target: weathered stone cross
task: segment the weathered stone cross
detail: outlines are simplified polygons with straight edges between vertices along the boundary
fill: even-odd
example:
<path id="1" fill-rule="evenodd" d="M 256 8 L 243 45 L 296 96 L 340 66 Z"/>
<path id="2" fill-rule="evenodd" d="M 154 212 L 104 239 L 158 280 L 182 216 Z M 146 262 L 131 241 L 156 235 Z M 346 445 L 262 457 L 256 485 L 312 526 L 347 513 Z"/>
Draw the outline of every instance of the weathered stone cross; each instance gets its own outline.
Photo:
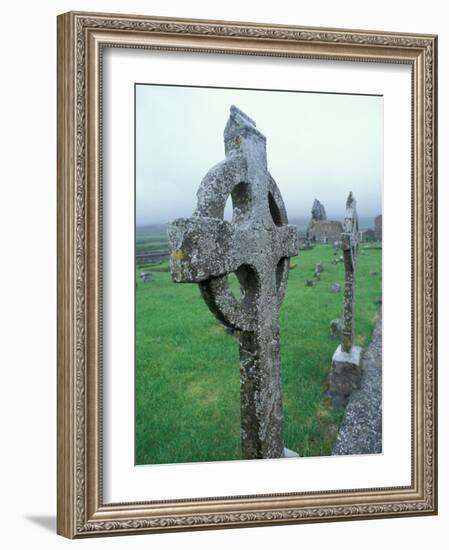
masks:
<path id="1" fill-rule="evenodd" d="M 341 236 L 345 270 L 344 303 L 344 316 L 341 337 L 341 344 L 334 354 L 329 379 L 329 396 L 338 401 L 346 403 L 352 390 L 358 386 L 360 378 L 361 348 L 354 345 L 354 324 L 356 271 L 359 242 L 359 229 L 356 208 L 356 202 L 351 192 L 347 198 L 345 217 L 343 225 L 343 232 Z"/>
<path id="2" fill-rule="evenodd" d="M 353 343 L 354 335 L 355 288 L 355 280 L 359 242 L 359 229 L 356 208 L 356 202 L 351 191 L 350 191 L 346 204 L 346 210 L 343 224 L 342 243 L 345 271 L 344 304 L 344 317 L 341 342 L 341 347 L 344 352 L 350 352 Z"/>
<path id="3" fill-rule="evenodd" d="M 200 184 L 197 194 L 197 208 L 191 218 L 174 220 L 169 226 L 168 233 L 171 252 L 170 262 L 172 278 L 176 282 L 198 282 L 204 300 L 214 315 L 227 326 L 238 330 L 240 353 L 241 437 L 241 454 L 243 459 L 284 457 L 283 422 L 280 370 L 279 311 L 287 286 L 289 257 L 297 255 L 297 231 L 295 225 L 288 225 L 285 207 L 277 186 L 267 169 L 266 138 L 256 127 L 256 123 L 235 106 L 231 106 L 229 118 L 224 133 L 226 159 L 212 167 Z M 236 299 L 230 290 L 227 275 L 235 272 L 240 284 L 240 300 Z M 233 214 L 232 222 L 223 221 L 224 210 L 228 196 L 232 196 Z"/>

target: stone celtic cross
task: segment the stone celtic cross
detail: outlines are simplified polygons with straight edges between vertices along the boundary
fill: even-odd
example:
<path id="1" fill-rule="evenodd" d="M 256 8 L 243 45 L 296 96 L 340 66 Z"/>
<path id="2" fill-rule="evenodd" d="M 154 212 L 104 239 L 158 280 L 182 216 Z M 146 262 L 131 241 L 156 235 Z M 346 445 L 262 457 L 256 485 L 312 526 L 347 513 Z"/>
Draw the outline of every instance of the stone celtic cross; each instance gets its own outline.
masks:
<path id="1" fill-rule="evenodd" d="M 360 380 L 361 348 L 354 345 L 354 326 L 355 296 L 357 257 L 359 244 L 359 230 L 355 199 L 351 192 L 348 197 L 346 204 L 346 209 L 341 238 L 345 270 L 343 326 L 341 333 L 341 344 L 334 354 L 329 379 L 329 388 L 328 395 L 337 401 L 346 403 L 353 389 L 357 387 Z"/>
<path id="2" fill-rule="evenodd" d="M 295 225 L 289 225 L 284 204 L 277 185 L 267 169 L 266 138 L 256 127 L 255 122 L 235 106 L 231 106 L 229 118 L 224 132 L 225 160 L 212 167 L 200 184 L 197 194 L 197 207 L 191 218 L 173 220 L 168 229 L 171 274 L 175 282 L 198 283 L 203 297 L 211 312 L 224 324 L 237 330 L 239 335 L 240 369 L 241 454 L 243 459 L 284 457 L 283 422 L 280 370 L 279 311 L 287 286 L 289 257 L 297 255 L 297 231 Z M 236 273 L 240 286 L 240 299 L 235 298 L 228 285 L 228 273 Z M 224 210 L 228 196 L 232 197 L 233 214 L 232 222 L 224 221 Z"/>

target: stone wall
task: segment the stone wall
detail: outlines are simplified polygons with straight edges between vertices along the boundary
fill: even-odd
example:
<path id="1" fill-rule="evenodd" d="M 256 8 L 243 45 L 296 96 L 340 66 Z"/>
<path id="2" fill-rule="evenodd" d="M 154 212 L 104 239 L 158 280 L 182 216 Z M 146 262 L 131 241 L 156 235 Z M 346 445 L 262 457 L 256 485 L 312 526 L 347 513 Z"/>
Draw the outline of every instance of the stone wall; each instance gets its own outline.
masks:
<path id="1" fill-rule="evenodd" d="M 159 263 L 169 258 L 170 254 L 169 249 L 165 250 L 162 250 L 145 252 L 136 254 L 136 264 L 140 265 L 145 264 L 154 264 Z"/>
<path id="2" fill-rule="evenodd" d="M 307 237 L 313 242 L 326 242 L 330 244 L 341 239 L 341 233 L 343 232 L 343 228 L 341 222 L 337 221 L 327 220 L 311 220 L 310 224 L 308 228 Z"/>

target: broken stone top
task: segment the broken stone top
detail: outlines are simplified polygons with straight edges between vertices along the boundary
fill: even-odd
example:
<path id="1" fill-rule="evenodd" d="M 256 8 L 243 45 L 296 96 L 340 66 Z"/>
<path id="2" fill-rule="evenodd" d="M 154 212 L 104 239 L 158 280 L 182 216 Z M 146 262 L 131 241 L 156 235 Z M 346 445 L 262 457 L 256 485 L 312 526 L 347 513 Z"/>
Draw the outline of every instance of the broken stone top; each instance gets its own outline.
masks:
<path id="1" fill-rule="evenodd" d="M 356 203 L 356 202 L 351 190 L 348 196 L 346 203 L 346 207 L 349 208 L 354 207 L 355 209 Z"/>
<path id="2" fill-rule="evenodd" d="M 315 199 L 312 208 L 311 212 L 312 216 L 312 220 L 317 221 L 325 220 L 327 219 L 325 209 L 318 199 Z"/>
<path id="3" fill-rule="evenodd" d="M 342 246 L 345 256 L 345 267 L 347 272 L 354 272 L 356 267 L 356 260 L 358 252 L 359 242 L 359 227 L 356 206 L 356 201 L 352 193 L 350 191 L 346 204 L 345 218 L 343 223 Z"/>
<path id="4" fill-rule="evenodd" d="M 225 128 L 224 133 L 225 152 L 226 157 L 235 152 L 247 153 L 249 149 L 259 151 L 258 157 L 266 156 L 266 138 L 256 127 L 256 123 L 249 116 L 234 105 L 230 106 L 230 115 Z M 261 157 L 259 161 L 263 160 Z"/>
<path id="5" fill-rule="evenodd" d="M 345 233 L 352 234 L 358 231 L 358 221 L 356 209 L 356 201 L 351 191 L 347 197 L 346 205 L 346 209 L 345 216 L 343 224 L 343 232 Z"/>

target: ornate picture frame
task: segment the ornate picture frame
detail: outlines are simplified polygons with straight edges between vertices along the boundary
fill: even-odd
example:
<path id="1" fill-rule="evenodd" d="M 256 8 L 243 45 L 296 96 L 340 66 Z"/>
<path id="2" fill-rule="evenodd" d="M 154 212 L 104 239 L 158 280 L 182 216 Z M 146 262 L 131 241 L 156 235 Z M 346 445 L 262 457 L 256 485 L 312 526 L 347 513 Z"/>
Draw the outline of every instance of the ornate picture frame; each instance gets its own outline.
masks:
<path id="1" fill-rule="evenodd" d="M 427 515 L 437 514 L 437 202 L 437 37 L 432 35 L 299 27 L 295 26 L 74 12 L 58 16 L 58 511 L 57 532 L 68 538 L 329 521 Z M 411 414 L 410 485 L 280 493 L 155 499 L 150 493 L 145 501 L 105 502 L 103 427 L 106 412 L 103 408 L 103 326 L 104 316 L 103 277 L 103 176 L 102 125 L 103 55 L 106 48 L 218 54 L 235 54 L 245 57 L 293 58 L 337 62 L 400 64 L 411 68 L 411 205 L 411 270 Z"/>

